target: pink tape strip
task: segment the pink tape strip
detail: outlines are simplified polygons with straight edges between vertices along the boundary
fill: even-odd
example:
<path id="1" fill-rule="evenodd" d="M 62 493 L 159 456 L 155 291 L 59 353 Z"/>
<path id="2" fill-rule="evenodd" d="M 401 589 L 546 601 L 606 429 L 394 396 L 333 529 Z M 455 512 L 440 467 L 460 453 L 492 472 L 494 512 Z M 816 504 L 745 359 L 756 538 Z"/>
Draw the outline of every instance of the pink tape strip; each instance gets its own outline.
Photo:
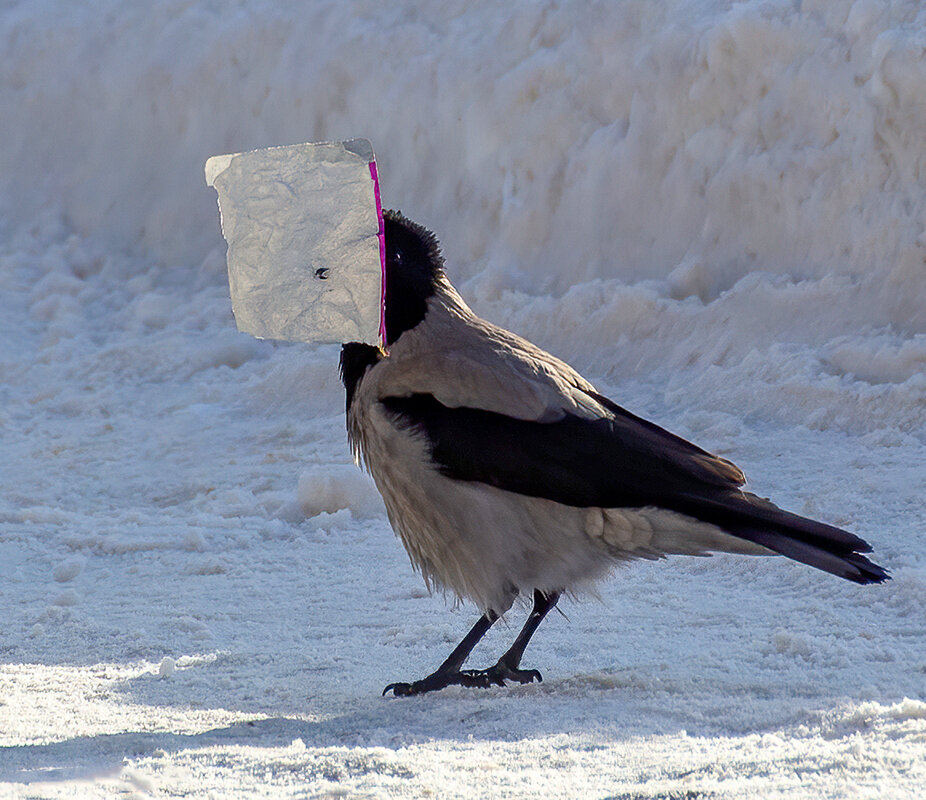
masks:
<path id="1" fill-rule="evenodd" d="M 386 269 L 384 223 L 377 167 L 375 161 L 370 161 L 369 166 L 370 172 L 374 185 L 374 193 L 379 226 L 378 235 L 382 275 L 381 288 L 380 317 L 380 326 L 379 333 L 382 347 L 386 347 L 385 312 Z"/>

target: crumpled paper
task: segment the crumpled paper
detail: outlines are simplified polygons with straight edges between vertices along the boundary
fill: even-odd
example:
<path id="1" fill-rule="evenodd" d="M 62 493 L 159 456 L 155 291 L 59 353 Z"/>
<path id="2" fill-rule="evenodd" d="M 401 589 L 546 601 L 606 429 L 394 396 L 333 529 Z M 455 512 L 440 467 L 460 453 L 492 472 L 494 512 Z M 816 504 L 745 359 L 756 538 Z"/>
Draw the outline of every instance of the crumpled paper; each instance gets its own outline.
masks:
<path id="1" fill-rule="evenodd" d="M 383 224 L 374 154 L 369 140 L 357 139 L 348 141 L 293 145 L 211 157 L 205 164 L 206 183 L 217 190 L 223 236 L 228 244 L 227 261 L 232 304 L 238 329 L 260 338 L 310 342 L 361 341 L 376 345 L 380 340 L 383 292 Z"/>

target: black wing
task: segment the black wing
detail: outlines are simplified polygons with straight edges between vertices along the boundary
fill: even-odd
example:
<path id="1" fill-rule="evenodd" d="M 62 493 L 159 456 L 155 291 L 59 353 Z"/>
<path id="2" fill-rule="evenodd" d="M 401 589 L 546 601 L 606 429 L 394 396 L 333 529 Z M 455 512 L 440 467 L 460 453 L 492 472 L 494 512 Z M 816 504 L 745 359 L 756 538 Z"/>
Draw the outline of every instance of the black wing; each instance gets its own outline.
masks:
<path id="1" fill-rule="evenodd" d="M 866 542 L 849 532 L 786 512 L 767 501 L 740 490 L 743 474 L 733 465 L 632 414 L 599 395 L 591 395 L 609 410 L 609 415 L 591 420 L 567 413 L 557 422 L 545 423 L 520 420 L 496 413 L 472 408 L 447 408 L 430 394 L 417 394 L 407 397 L 386 397 L 380 401 L 397 425 L 420 432 L 429 443 L 432 458 L 443 475 L 459 480 L 476 481 L 528 496 L 540 497 L 576 507 L 633 508 L 652 506 L 675 511 L 718 526 L 732 534 L 757 543 L 795 559 L 858 582 L 881 581 L 887 574 L 858 553 L 872 550 Z"/>
<path id="2" fill-rule="evenodd" d="M 545 423 L 520 420 L 496 413 L 472 408 L 447 408 L 430 394 L 417 394 L 407 397 L 386 397 L 380 402 L 399 424 L 422 432 L 430 443 L 432 456 L 443 474 L 459 480 L 478 481 L 521 494 L 549 499 L 572 506 L 631 507 L 665 504 L 665 499 L 708 487 L 723 490 L 736 489 L 742 482 L 742 474 L 732 465 L 669 433 L 628 413 L 589 420 L 566 412 L 560 421 Z"/>

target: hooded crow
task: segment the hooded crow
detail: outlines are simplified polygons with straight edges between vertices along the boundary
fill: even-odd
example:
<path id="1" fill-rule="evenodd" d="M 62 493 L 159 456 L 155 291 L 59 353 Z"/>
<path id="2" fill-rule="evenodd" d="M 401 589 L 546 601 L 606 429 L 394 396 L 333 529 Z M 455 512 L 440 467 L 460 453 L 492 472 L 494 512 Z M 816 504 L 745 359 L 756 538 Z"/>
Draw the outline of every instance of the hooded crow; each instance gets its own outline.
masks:
<path id="1" fill-rule="evenodd" d="M 740 468 L 617 406 L 568 365 L 520 337 L 477 317 L 447 280 L 436 236 L 397 212 L 385 212 L 385 349 L 354 342 L 342 346 L 340 369 L 347 396 L 347 430 L 353 452 L 371 474 L 385 502 L 389 520 L 427 585 L 473 601 L 483 613 L 473 628 L 437 670 L 419 681 L 391 683 L 383 692 L 406 697 L 454 685 L 481 687 L 542 680 L 539 671 L 521 668 L 521 657 L 536 628 L 564 592 L 582 592 L 622 562 L 678 554 L 699 555 L 715 552 L 784 556 L 862 585 L 887 580 L 888 572 L 862 555 L 872 550 L 864 540 L 840 528 L 792 514 L 741 488 L 746 480 Z M 533 609 L 511 647 L 487 670 L 462 669 L 473 647 L 519 595 L 533 600 Z"/>

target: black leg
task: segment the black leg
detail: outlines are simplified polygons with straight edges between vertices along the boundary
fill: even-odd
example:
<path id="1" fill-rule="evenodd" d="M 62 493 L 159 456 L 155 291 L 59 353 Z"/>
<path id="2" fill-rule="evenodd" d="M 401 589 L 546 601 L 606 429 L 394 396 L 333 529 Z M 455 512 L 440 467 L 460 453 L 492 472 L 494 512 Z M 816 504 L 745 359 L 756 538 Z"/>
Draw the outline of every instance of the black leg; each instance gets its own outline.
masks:
<path id="1" fill-rule="evenodd" d="M 533 599 L 534 603 L 531 613 L 511 647 L 505 652 L 494 666 L 483 670 L 461 670 L 462 666 L 472 650 L 498 618 L 495 614 L 489 613 L 482 616 L 467 635 L 433 674 L 412 683 L 399 682 L 390 684 L 382 691 L 384 696 L 391 690 L 396 696 L 409 696 L 442 689 L 454 684 L 469 687 L 487 687 L 493 685 L 504 686 L 506 680 L 522 683 L 543 682 L 539 670 L 520 670 L 520 661 L 531 638 L 546 615 L 555 605 L 561 593 L 557 592 L 547 594 L 535 589 Z"/>
<path id="2" fill-rule="evenodd" d="M 535 589 L 534 596 L 534 606 L 524 626 L 513 644 L 500 659 L 498 663 L 504 663 L 512 669 L 517 669 L 524 652 L 531 638 L 548 612 L 555 606 L 559 598 L 558 592 L 547 595 Z"/>
<path id="3" fill-rule="evenodd" d="M 486 686 L 494 684 L 504 686 L 506 680 L 528 683 L 535 681 L 542 682 L 542 676 L 538 670 L 523 670 L 519 668 L 522 656 L 531 638 L 548 612 L 554 607 L 560 596 L 559 591 L 547 594 L 535 589 L 533 609 L 512 646 L 505 652 L 494 666 L 484 670 L 464 671 L 477 686 Z"/>
<path id="4" fill-rule="evenodd" d="M 472 681 L 467 674 L 461 672 L 461 667 L 472 650 L 498 618 L 495 614 L 489 613 L 482 616 L 467 635 L 435 672 L 423 679 L 409 683 L 400 682 L 390 684 L 382 691 L 385 696 L 391 689 L 395 696 L 408 696 L 441 689 L 451 685 L 460 684 L 466 686 L 485 685 Z"/>

